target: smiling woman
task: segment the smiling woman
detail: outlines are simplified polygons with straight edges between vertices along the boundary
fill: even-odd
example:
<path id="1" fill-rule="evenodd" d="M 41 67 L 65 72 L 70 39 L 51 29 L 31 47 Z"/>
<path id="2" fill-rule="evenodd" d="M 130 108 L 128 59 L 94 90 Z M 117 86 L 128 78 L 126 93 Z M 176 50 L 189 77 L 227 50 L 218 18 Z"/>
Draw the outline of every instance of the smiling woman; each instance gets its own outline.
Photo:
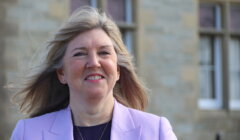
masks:
<path id="1" fill-rule="evenodd" d="M 170 123 L 166 118 L 143 112 L 147 102 L 145 88 L 138 78 L 134 70 L 131 58 L 124 45 L 118 28 L 114 22 L 103 13 L 99 13 L 96 9 L 89 7 L 85 7 L 75 11 L 71 17 L 63 25 L 55 35 L 51 41 L 49 41 L 47 55 L 45 62 L 41 71 L 29 79 L 29 83 L 17 93 L 14 99 L 19 99 L 20 110 L 28 114 L 30 118 L 19 121 L 12 135 L 11 140 L 43 140 L 101 140 L 118 140 L 122 139 L 127 140 L 136 140 L 140 139 L 145 140 L 153 139 L 166 140 L 176 140 L 176 137 L 172 130 Z"/>
<path id="2" fill-rule="evenodd" d="M 119 70 L 117 64 L 117 55 L 114 49 L 113 44 L 111 40 L 105 32 L 100 28 L 96 28 L 82 33 L 78 35 L 72 40 L 68 44 L 65 54 L 63 58 L 63 67 L 57 70 L 58 77 L 61 83 L 69 85 L 70 105 L 71 109 L 76 109 L 73 113 L 74 120 L 77 120 L 77 114 L 84 114 L 80 111 L 96 113 L 95 111 L 107 112 L 111 112 L 113 106 L 114 101 L 113 94 L 113 89 L 117 80 L 119 79 Z M 76 124 L 85 125 L 81 123 L 88 123 L 86 122 L 76 122 Z M 111 109 L 108 111 L 104 109 Z M 77 103 L 77 108 L 75 107 Z"/>

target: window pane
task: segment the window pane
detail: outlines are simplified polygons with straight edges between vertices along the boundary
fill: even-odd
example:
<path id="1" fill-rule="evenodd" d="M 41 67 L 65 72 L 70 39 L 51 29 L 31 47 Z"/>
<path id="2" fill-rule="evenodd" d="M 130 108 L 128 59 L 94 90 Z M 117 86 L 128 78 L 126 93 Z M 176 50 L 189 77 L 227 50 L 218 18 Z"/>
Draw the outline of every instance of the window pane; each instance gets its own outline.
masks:
<path id="1" fill-rule="evenodd" d="M 71 0 L 70 4 L 71 2 L 71 12 L 72 12 L 81 6 L 90 5 L 90 0 Z"/>
<path id="2" fill-rule="evenodd" d="M 200 27 L 206 28 L 210 28 L 221 29 L 221 9 L 220 5 L 214 4 L 209 4 L 204 3 L 200 4 L 200 14 L 199 18 L 200 17 L 199 21 Z"/>
<path id="3" fill-rule="evenodd" d="M 208 36 L 202 36 L 200 39 L 200 76 L 200 82 L 201 98 L 204 98 L 209 99 L 215 98 L 214 85 L 214 65 L 214 61 L 213 44 L 214 44 L 212 38 Z"/>
<path id="4" fill-rule="evenodd" d="M 133 55 L 134 50 L 133 47 L 133 32 L 130 30 L 122 29 L 120 30 L 122 35 L 123 41 L 129 53 Z"/>
<path id="5" fill-rule="evenodd" d="M 127 31 L 129 30 L 125 31 L 124 30 L 123 36 L 123 40 L 126 46 L 128 51 L 132 54 L 133 54 L 133 35 L 132 31 Z"/>
<path id="6" fill-rule="evenodd" d="M 231 6 L 230 15 L 231 13 L 230 17 L 231 21 L 230 26 L 231 24 L 231 30 L 235 31 L 236 30 L 240 31 L 240 5 L 233 5 Z"/>
<path id="7" fill-rule="evenodd" d="M 229 51 L 229 67 L 230 85 L 230 100 L 232 101 L 236 100 L 240 101 L 240 39 L 238 38 L 232 38 L 230 42 Z"/>
<path id="8" fill-rule="evenodd" d="M 115 21 L 125 21 L 125 0 L 107 0 L 107 9 L 109 13 Z"/>
<path id="9" fill-rule="evenodd" d="M 126 6 L 125 10 L 126 8 L 125 13 L 126 13 L 125 17 L 126 15 L 125 19 L 127 23 L 132 23 L 133 21 L 133 11 L 132 13 L 133 9 L 133 3 L 132 2 L 134 1 L 130 0 L 125 0 L 125 6 Z"/>
<path id="10" fill-rule="evenodd" d="M 90 5 L 95 8 L 97 8 L 98 2 L 98 0 L 90 0 Z"/>

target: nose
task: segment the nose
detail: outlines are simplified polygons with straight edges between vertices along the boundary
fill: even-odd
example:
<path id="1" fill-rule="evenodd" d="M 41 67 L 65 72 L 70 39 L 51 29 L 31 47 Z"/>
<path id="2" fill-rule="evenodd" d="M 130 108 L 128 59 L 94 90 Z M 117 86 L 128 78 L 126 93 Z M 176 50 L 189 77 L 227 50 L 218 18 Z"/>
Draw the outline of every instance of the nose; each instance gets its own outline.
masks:
<path id="1" fill-rule="evenodd" d="M 89 54 L 87 62 L 87 68 L 96 68 L 100 67 L 100 64 L 98 55 L 94 53 L 90 54 Z"/>

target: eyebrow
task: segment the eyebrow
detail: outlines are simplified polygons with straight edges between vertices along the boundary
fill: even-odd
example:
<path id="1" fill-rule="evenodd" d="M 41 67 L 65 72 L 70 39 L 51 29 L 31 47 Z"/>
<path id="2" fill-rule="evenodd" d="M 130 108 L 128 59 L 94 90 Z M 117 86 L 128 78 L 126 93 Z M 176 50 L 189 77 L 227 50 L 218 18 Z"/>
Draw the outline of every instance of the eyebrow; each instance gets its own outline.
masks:
<path id="1" fill-rule="evenodd" d="M 83 47 L 78 47 L 73 49 L 71 52 L 73 52 L 77 50 L 87 50 L 87 47 L 81 46 Z M 112 45 L 103 45 L 99 47 L 99 49 L 103 49 L 113 47 Z"/>
<path id="2" fill-rule="evenodd" d="M 87 50 L 86 47 L 76 47 L 78 48 L 74 48 L 71 52 L 73 52 L 77 50 Z"/>
<path id="3" fill-rule="evenodd" d="M 103 45 L 98 48 L 101 49 L 113 47 L 112 45 Z"/>

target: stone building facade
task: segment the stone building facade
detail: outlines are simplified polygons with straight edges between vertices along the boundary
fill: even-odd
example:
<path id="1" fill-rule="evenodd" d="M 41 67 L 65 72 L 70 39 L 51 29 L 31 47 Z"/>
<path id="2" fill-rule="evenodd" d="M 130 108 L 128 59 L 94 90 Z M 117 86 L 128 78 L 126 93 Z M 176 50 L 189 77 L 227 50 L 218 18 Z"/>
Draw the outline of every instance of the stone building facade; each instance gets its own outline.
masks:
<path id="1" fill-rule="evenodd" d="M 179 140 L 215 140 L 217 136 L 222 140 L 236 140 L 240 138 L 240 110 L 232 110 L 224 108 L 213 110 L 201 109 L 198 104 L 200 94 L 199 71 L 200 73 L 199 62 L 199 29 L 198 25 L 199 11 L 199 1 L 195 0 L 136 0 L 134 4 L 135 8 L 135 19 L 136 19 L 134 51 L 138 74 L 143 80 L 150 90 L 149 95 L 150 102 L 147 111 L 158 115 L 167 117 L 170 121 Z M 23 118 L 17 110 L 15 106 L 10 103 L 11 92 L 4 88 L 6 84 L 17 79 L 22 73 L 30 64 L 29 60 L 33 60 L 37 54 L 39 49 L 44 46 L 44 43 L 69 15 L 72 1 L 68 0 L 2 0 L 0 4 L 0 13 L 1 17 L 0 24 L 0 86 L 0 139 L 7 140 L 10 136 L 13 129 L 18 119 Z"/>

